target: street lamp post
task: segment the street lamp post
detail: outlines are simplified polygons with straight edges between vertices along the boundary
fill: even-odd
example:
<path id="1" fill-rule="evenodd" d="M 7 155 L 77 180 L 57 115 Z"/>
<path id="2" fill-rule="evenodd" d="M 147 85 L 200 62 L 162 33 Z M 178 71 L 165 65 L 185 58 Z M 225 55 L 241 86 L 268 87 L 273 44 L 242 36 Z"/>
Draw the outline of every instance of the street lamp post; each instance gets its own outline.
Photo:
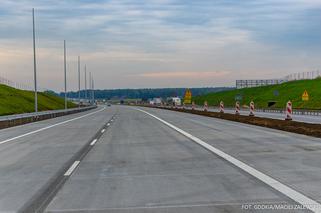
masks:
<path id="1" fill-rule="evenodd" d="M 65 109 L 67 109 L 67 81 L 66 77 L 67 79 L 66 72 L 66 42 L 64 39 L 64 88 L 65 94 L 64 92 L 65 98 L 64 96 L 65 102 Z"/>
<path id="2" fill-rule="evenodd" d="M 80 56 L 78 56 L 78 107 L 80 108 L 81 95 L 80 92 L 81 94 L 81 90 L 80 75 Z"/>
<path id="3" fill-rule="evenodd" d="M 84 80 L 85 92 L 85 98 L 87 101 L 87 78 L 86 65 L 85 66 L 84 70 L 85 68 L 84 73 L 84 78 L 85 82 Z"/>
<path id="4" fill-rule="evenodd" d="M 37 80 L 36 63 L 36 48 L 35 41 L 36 43 L 35 38 L 35 22 L 34 11 L 34 7 L 32 10 L 33 27 L 33 47 L 34 63 L 34 85 L 35 101 L 35 112 L 38 112 L 38 105 L 37 88 Z"/>

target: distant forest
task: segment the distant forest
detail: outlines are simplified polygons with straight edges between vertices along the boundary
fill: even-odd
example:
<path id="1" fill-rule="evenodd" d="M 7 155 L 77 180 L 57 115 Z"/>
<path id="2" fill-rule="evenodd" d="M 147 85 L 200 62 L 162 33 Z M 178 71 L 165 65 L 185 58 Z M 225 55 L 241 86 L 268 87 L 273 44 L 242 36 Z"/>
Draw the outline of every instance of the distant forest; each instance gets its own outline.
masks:
<path id="1" fill-rule="evenodd" d="M 186 90 L 186 88 L 162 88 L 158 89 L 117 89 L 99 90 L 95 90 L 95 99 L 106 99 L 108 100 L 113 99 L 141 99 L 145 100 L 156 97 L 160 97 L 163 98 L 175 96 L 183 97 Z M 206 88 L 191 88 L 192 96 L 196 96 L 214 92 L 235 89 L 230 87 L 208 87 Z M 70 98 L 78 98 L 78 92 L 68 92 L 67 95 Z M 83 89 L 81 92 L 81 98 L 85 98 L 85 92 Z M 64 93 L 60 93 L 60 96 L 64 97 Z"/>

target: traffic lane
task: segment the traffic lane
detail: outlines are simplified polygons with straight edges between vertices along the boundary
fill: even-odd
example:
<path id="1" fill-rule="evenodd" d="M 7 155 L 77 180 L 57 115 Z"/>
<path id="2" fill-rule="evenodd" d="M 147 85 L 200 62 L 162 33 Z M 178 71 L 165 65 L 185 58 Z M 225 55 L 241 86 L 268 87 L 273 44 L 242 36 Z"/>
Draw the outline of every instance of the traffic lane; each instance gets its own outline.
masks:
<path id="1" fill-rule="evenodd" d="M 64 167 L 67 162 L 79 151 L 114 114 L 116 109 L 112 110 L 105 110 L 81 119 L 69 122 L 41 132 L 14 140 L 0 146 L 0 212 L 9 211 L 16 212 L 36 195 L 42 187 L 46 185 L 52 177 L 54 177 L 60 169 Z"/>
<path id="2" fill-rule="evenodd" d="M 218 119 L 190 114 L 157 109 L 143 108 L 146 111 L 150 112 L 171 123 L 225 152 L 250 165 L 260 171 L 274 178 L 313 199 L 319 201 L 321 200 L 321 185 L 319 184 L 321 180 L 321 166 L 319 162 L 321 162 L 321 139 L 277 130 Z"/>
<path id="3" fill-rule="evenodd" d="M 54 118 L 26 124 L 18 126 L 8 128 L 0 130 L 0 142 L 20 135 L 33 131 L 52 125 L 82 116 L 101 110 L 105 107 L 101 106 L 100 106 L 96 109 L 90 110 L 83 112 Z"/>
<path id="4" fill-rule="evenodd" d="M 175 131 L 162 124 L 158 121 L 141 112 L 128 108 L 122 107 L 115 123 L 97 143 L 84 159 L 47 208 L 47 212 L 132 212 L 214 212 L 240 212 L 243 204 L 253 203 L 270 204 L 294 204 L 289 199 L 249 175 L 245 174 L 222 159 L 202 148 Z"/>

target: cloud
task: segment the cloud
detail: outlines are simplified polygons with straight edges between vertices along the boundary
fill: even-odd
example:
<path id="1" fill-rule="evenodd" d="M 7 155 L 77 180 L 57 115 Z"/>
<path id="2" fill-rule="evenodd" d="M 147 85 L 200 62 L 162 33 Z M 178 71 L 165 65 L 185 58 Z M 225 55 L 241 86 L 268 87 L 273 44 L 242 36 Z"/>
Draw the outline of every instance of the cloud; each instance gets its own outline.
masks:
<path id="1" fill-rule="evenodd" d="M 189 78 L 196 79 L 213 78 L 217 78 L 223 77 L 229 74 L 229 72 L 223 71 L 205 72 L 200 71 L 200 72 L 195 71 L 193 72 L 162 72 L 146 73 L 138 74 L 139 77 L 154 79 L 171 78 Z"/>
<path id="2" fill-rule="evenodd" d="M 218 1 L 206 0 L 191 1 L 179 0 L 81 0 L 45 0 L 2 0 L 0 8 L 0 65 L 2 69 L 0 73 L 17 80 L 32 79 L 32 48 L 31 7 L 36 7 L 37 52 L 41 82 L 60 91 L 61 85 L 50 79 L 59 79 L 61 72 L 62 40 L 67 39 L 67 57 L 69 61 L 71 88 L 76 88 L 77 77 L 74 72 L 76 69 L 74 60 L 79 54 L 98 79 L 105 79 L 95 84 L 101 87 L 143 87 L 149 85 L 154 87 L 170 85 L 168 78 L 184 78 L 189 80 L 180 81 L 181 85 L 189 86 L 233 85 L 235 79 L 246 77 L 264 78 L 303 70 L 320 68 L 321 39 L 321 0 L 254 0 L 238 1 L 222 0 Z M 148 81 L 138 81 L 141 79 L 148 79 Z M 216 72 L 212 70 L 224 70 Z"/>

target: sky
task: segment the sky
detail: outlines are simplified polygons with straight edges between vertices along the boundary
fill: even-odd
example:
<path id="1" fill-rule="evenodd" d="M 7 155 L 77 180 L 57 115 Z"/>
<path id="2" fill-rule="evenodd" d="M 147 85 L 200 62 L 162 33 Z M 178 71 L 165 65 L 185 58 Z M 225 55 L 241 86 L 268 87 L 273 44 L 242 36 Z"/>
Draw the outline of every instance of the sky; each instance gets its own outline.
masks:
<path id="1" fill-rule="evenodd" d="M 317 70 L 321 69 L 321 0 L 0 0 L 0 75 L 16 82 L 33 85 L 32 21 L 31 10 L 35 7 L 38 86 L 57 91 L 63 91 L 63 39 L 67 44 L 67 64 L 68 90 L 76 90 L 78 85 L 77 56 L 81 57 L 81 86 L 84 87 L 84 66 L 94 75 L 95 87 L 100 89 L 123 88 L 201 87 L 234 86 L 236 79 L 251 79 L 280 78 L 292 73 Z"/>

